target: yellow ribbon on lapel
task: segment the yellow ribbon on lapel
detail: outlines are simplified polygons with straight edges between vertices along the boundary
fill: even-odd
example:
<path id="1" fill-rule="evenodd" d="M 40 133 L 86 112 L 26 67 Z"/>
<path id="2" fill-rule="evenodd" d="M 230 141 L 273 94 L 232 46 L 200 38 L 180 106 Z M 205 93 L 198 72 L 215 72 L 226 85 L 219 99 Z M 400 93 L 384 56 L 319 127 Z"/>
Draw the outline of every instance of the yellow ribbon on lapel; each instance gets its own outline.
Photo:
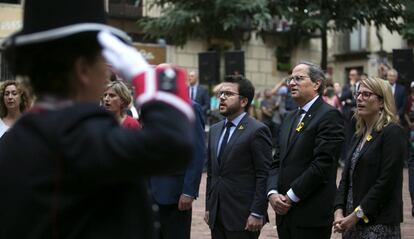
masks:
<path id="1" fill-rule="evenodd" d="M 304 125 L 304 122 L 302 122 L 296 127 L 296 131 L 299 132 L 303 129 Z"/>

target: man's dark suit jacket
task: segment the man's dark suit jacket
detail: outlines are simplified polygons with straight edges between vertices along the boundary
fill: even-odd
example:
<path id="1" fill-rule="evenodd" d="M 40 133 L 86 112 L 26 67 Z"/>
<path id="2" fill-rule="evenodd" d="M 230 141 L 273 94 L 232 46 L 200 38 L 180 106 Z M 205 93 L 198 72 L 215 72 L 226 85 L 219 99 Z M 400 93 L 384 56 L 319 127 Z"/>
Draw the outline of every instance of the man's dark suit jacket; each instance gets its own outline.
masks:
<path id="1" fill-rule="evenodd" d="M 208 89 L 204 86 L 198 84 L 197 87 L 197 91 L 196 96 L 194 100 L 201 105 L 203 113 L 205 118 L 207 114 L 207 112 L 210 108 L 210 99 Z"/>
<path id="2" fill-rule="evenodd" d="M 275 190 L 284 195 L 291 188 L 300 201 L 294 204 L 288 212 L 297 224 L 297 226 L 310 227 L 319 227 L 332 225 L 333 217 L 333 205 L 336 189 L 336 183 L 337 161 L 344 139 L 343 126 L 343 119 L 339 111 L 327 104 L 319 97 L 313 104 L 302 120 L 304 124 L 302 130 L 297 132 L 289 144 L 289 136 L 294 126 L 294 118 L 297 114 L 297 110 L 289 113 L 281 127 L 279 145 L 277 145 L 279 154 L 275 154 L 268 182 L 268 191 Z M 278 215 L 276 217 L 278 226 L 284 216 Z"/>
<path id="3" fill-rule="evenodd" d="M 200 104 L 193 102 L 193 108 L 195 113 L 196 119 L 194 127 L 194 133 L 195 151 L 192 160 L 185 171 L 181 171 L 174 174 L 163 176 L 155 176 L 150 178 L 150 187 L 154 200 L 159 204 L 166 205 L 177 204 L 182 193 L 196 198 L 198 195 L 199 188 L 204 161 L 206 156 L 204 122 Z"/>
<path id="4" fill-rule="evenodd" d="M 374 131 L 371 140 L 366 142 L 360 152 L 353 173 L 352 182 L 353 180 L 353 205 L 355 209 L 359 204 L 369 219 L 369 224 L 399 224 L 403 219 L 402 183 L 403 177 L 403 166 L 405 157 L 407 157 L 407 145 L 403 129 L 395 123 L 391 123 L 380 132 Z M 352 155 L 360 141 L 362 137 L 354 137 L 352 146 L 349 151 L 336 197 L 335 204 L 335 209 L 342 208 L 345 212 L 350 178 L 349 175 Z"/>
<path id="5" fill-rule="evenodd" d="M 267 209 L 266 186 L 272 153 L 271 136 L 269 129 L 263 124 L 252 118 L 246 114 L 237 126 L 224 151 L 219 165 L 216 157 L 219 140 L 226 121 L 221 121 L 211 127 L 209 138 L 208 153 L 206 201 L 206 211 L 209 211 L 209 225 L 212 230 L 219 213 L 222 219 L 225 229 L 231 231 L 244 231 L 248 217 L 252 212 L 260 215 L 267 216 Z"/>
<path id="6" fill-rule="evenodd" d="M 406 91 L 404 87 L 404 86 L 401 85 L 396 83 L 395 88 L 394 96 L 396 107 L 396 109 L 401 121 L 404 121 L 404 116 L 407 98 Z"/>
<path id="7" fill-rule="evenodd" d="M 142 238 L 153 238 L 154 225 L 146 182 L 142 179 L 151 174 L 172 172 L 182 169 L 191 158 L 192 150 L 192 134 L 184 115 L 162 103 L 151 103 L 142 108 L 142 121 L 145 126 L 139 131 L 122 128 L 112 114 L 94 104 L 76 104 L 64 109 L 39 113 L 28 113 L 20 119 L 0 142 L 0 191 L 3 196 L 0 199 L 0 239 L 29 238 L 33 239 L 54 238 L 104 239 L 115 238 L 123 239 Z"/>

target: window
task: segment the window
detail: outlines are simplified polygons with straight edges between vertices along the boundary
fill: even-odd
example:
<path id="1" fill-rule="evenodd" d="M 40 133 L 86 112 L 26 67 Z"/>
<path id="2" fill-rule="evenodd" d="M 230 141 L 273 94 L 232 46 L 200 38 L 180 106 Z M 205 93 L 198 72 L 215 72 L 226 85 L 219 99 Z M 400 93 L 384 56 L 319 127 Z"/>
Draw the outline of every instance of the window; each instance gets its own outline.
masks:
<path id="1" fill-rule="evenodd" d="M 10 70 L 10 69 L 6 63 L 4 55 L 2 51 L 0 51 L 0 81 L 9 80 L 14 78 Z"/>
<path id="2" fill-rule="evenodd" d="M 16 4 L 20 4 L 21 2 L 21 0 L 0 0 L 0 3 L 5 3 Z"/>
<path id="3" fill-rule="evenodd" d="M 359 25 L 350 33 L 349 39 L 350 41 L 350 51 L 360 51 L 365 50 L 367 46 L 366 45 L 367 40 L 366 35 L 367 37 L 367 31 L 365 26 Z"/>

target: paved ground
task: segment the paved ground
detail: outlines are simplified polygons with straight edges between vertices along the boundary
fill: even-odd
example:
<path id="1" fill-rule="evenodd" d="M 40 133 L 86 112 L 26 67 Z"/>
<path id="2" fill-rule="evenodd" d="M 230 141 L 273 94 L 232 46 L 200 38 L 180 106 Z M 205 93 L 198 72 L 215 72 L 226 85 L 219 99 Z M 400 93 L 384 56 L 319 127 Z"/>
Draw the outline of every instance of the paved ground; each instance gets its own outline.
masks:
<path id="1" fill-rule="evenodd" d="M 203 174 L 202 181 L 200 187 L 200 195 L 199 199 L 195 201 L 193 211 L 192 233 L 191 238 L 196 239 L 205 239 L 210 238 L 210 231 L 207 225 L 203 221 L 205 205 L 205 184 L 206 174 Z M 414 239 L 414 220 L 411 216 L 411 202 L 408 190 L 408 178 L 407 169 L 404 169 L 404 182 L 403 189 L 404 211 L 404 222 L 401 226 L 402 230 L 402 239 Z M 260 239 L 271 239 L 278 238 L 275 227 L 275 217 L 274 213 L 269 206 L 269 214 L 271 222 L 265 225 L 261 233 Z M 334 239 L 341 239 L 340 234 L 333 234 L 331 238 Z M 339 171 L 337 175 L 340 175 Z"/>

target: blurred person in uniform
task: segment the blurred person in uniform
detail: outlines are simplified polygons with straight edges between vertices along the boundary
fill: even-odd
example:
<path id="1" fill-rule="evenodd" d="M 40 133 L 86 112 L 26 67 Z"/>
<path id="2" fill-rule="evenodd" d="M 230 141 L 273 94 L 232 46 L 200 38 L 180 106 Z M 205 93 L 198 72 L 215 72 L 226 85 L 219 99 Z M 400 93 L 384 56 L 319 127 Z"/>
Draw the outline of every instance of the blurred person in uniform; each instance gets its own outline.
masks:
<path id="1" fill-rule="evenodd" d="M 0 138 L 8 131 L 21 116 L 23 112 L 25 112 L 29 108 L 31 104 L 29 99 L 29 95 L 24 87 L 24 85 L 17 81 L 12 80 L 8 80 L 0 83 L 0 89 Z"/>
<path id="2" fill-rule="evenodd" d="M 150 67 L 143 57 L 131 44 L 129 37 L 123 32 L 106 24 L 104 1 L 100 0 L 81 1 L 25 0 L 23 29 L 5 40 L 4 45 L 6 56 L 15 74 L 28 77 L 38 98 L 31 111 L 22 116 L 0 142 L 0 192 L 5 196 L 0 198 L 0 234 L 2 238 L 86 238 L 153 238 L 156 232 L 150 200 L 146 183 L 142 178 L 156 174 L 174 172 L 185 167 L 192 157 L 193 147 L 193 137 L 190 125 L 194 118 L 185 81 L 185 74 L 182 70 L 170 67 L 155 70 Z M 112 114 L 99 106 L 106 84 L 107 62 L 112 65 L 115 71 L 135 86 L 138 106 L 142 109 L 145 126 L 142 130 L 129 130 L 122 127 Z"/>

